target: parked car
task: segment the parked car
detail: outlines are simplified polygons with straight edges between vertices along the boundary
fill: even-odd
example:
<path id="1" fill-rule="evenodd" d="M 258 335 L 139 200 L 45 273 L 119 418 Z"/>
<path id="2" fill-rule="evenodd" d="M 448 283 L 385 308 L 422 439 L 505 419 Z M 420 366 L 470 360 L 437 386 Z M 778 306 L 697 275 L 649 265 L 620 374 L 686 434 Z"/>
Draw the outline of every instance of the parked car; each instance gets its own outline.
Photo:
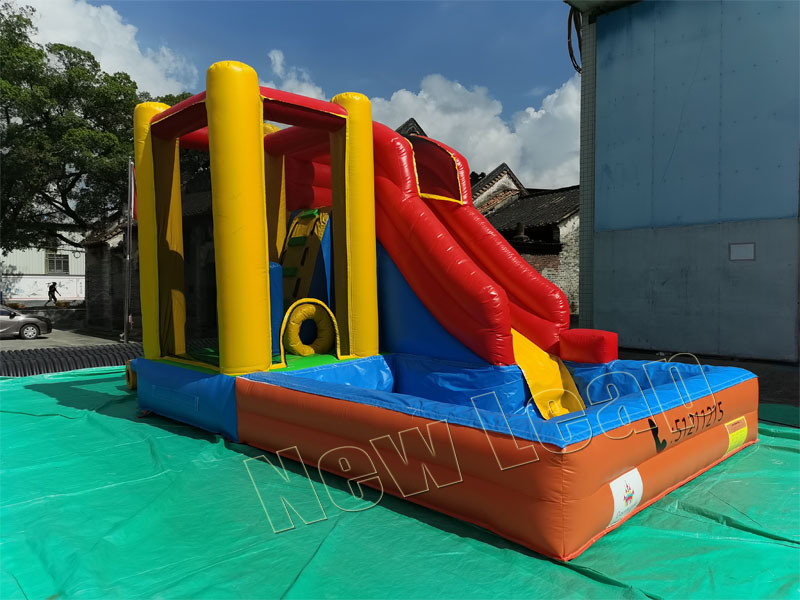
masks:
<path id="1" fill-rule="evenodd" d="M 22 313 L 3 305 L 0 305 L 0 336 L 18 336 L 23 339 L 30 340 L 37 338 L 40 334 L 49 334 L 52 330 L 52 323 L 48 318 L 32 315 L 26 315 Z"/>

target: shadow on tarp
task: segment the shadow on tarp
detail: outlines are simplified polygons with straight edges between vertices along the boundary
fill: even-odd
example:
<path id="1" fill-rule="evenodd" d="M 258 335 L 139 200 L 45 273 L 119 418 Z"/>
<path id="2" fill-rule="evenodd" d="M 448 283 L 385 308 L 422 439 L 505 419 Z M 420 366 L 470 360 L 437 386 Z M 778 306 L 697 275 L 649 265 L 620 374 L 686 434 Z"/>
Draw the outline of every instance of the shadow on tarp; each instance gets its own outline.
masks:
<path id="1" fill-rule="evenodd" d="M 800 428 L 800 407 L 791 405 L 771 403 L 759 403 L 759 421 L 796 428 Z"/>
<path id="2" fill-rule="evenodd" d="M 154 414 L 141 415 L 136 403 L 136 393 L 128 389 L 125 383 L 124 374 L 96 372 L 87 370 L 85 379 L 73 381 L 60 380 L 52 383 L 35 383 L 27 385 L 26 388 L 52 398 L 61 405 L 81 410 L 85 410 L 111 417 L 146 423 L 172 433 L 179 433 L 195 439 L 203 439 L 213 443 L 218 439 L 218 435 Z M 90 386 L 108 385 L 112 384 L 114 390 L 118 391 L 119 395 L 110 396 L 107 391 L 94 391 Z"/>
<path id="3" fill-rule="evenodd" d="M 623 568 L 620 561 L 646 556 L 653 569 L 670 561 L 683 564 L 678 569 L 684 570 L 697 552 L 726 557 L 724 563 L 737 564 L 741 567 L 724 567 L 715 577 L 726 575 L 729 571 L 738 572 L 750 554 L 745 548 L 759 549 L 775 565 L 781 545 L 797 549 L 797 540 L 784 534 L 774 521 L 785 521 L 774 512 L 784 513 L 788 507 L 779 505 L 790 501 L 792 484 L 786 478 L 795 476 L 797 430 L 764 424 L 762 442 L 719 466 L 708 476 L 702 476 L 646 510 L 573 561 L 565 564 L 546 558 L 483 529 L 386 494 L 380 500 L 380 507 L 450 535 L 477 541 L 494 549 L 507 550 L 557 568 L 565 568 L 597 583 L 617 588 L 623 596 L 634 590 L 639 594 L 652 585 L 648 578 L 639 582 L 640 569 Z M 138 416 L 134 393 L 126 389 L 120 371 L 84 371 L 73 381 L 58 376 L 52 382 L 36 377 L 25 388 L 53 399 L 60 405 L 159 428 L 171 434 L 219 444 L 222 437 L 156 415 Z M 302 477 L 308 474 L 319 492 L 325 484 L 344 494 L 351 493 L 346 479 L 326 474 L 324 484 L 317 470 L 286 459 L 283 464 L 289 473 Z M 237 443 L 224 442 L 228 449 L 248 458 L 265 456 L 275 465 L 279 464 L 274 454 Z M 767 491 L 772 500 L 753 505 L 753 486 Z M 785 419 L 789 412 L 765 406 L 762 412 L 772 419 Z M 691 537 L 693 550 L 686 554 L 686 535 Z M 731 595 L 708 588 L 709 595 Z M 770 544 L 771 553 L 765 551 L 765 542 Z M 760 491 L 755 497 L 764 498 Z"/>
<path id="4" fill-rule="evenodd" d="M 96 373 L 86 370 L 86 378 L 74 381 L 61 381 L 50 383 L 32 383 L 25 387 L 30 390 L 52 398 L 60 405 L 145 424 L 162 429 L 167 432 L 213 443 L 223 440 L 222 436 L 151 413 L 142 416 L 136 404 L 136 393 L 129 390 L 119 374 Z M 471 538 L 499 549 L 510 549 L 538 559 L 558 564 L 564 564 L 539 554 L 470 523 L 460 520 L 385 493 L 380 501 L 380 506 L 453 535 Z M 317 469 L 313 468 L 304 469 L 303 465 L 293 460 L 283 460 L 283 465 L 290 473 L 303 477 L 307 474 L 318 490 L 327 486 L 350 495 L 350 489 L 347 479 L 327 473 L 324 483 Z M 225 447 L 250 458 L 265 456 L 277 467 L 280 463 L 274 453 L 246 445 L 224 440 Z M 110 385 L 121 394 L 115 397 L 86 387 L 100 384 Z M 370 490 L 373 494 L 377 496 L 378 491 Z"/>

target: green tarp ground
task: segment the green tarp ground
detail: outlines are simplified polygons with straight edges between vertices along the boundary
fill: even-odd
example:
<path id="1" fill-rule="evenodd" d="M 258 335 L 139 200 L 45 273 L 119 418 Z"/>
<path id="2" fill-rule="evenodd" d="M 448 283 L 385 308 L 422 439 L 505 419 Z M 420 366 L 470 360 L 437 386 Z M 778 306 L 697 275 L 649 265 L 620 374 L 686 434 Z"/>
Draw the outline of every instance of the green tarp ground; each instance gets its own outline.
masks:
<path id="1" fill-rule="evenodd" d="M 404 598 L 646 598 L 796 598 L 800 593 L 798 544 L 800 523 L 798 485 L 800 437 L 796 429 L 762 423 L 759 441 L 630 519 L 569 564 L 553 562 L 471 525 L 387 496 L 372 508 L 351 513 L 335 507 L 362 508 L 369 505 L 348 494 L 345 480 L 326 476 L 327 488 L 311 473 L 326 518 L 306 525 L 294 514 L 297 528 L 274 534 L 264 507 L 279 530 L 289 523 L 278 498 L 287 497 L 309 522 L 321 516 L 299 465 L 290 462 L 288 483 L 259 457 L 261 452 L 159 417 L 137 418 L 135 396 L 125 389 L 123 368 L 105 368 L 0 381 L 2 474 L 0 480 L 1 598 L 346 598 L 377 597 Z"/>

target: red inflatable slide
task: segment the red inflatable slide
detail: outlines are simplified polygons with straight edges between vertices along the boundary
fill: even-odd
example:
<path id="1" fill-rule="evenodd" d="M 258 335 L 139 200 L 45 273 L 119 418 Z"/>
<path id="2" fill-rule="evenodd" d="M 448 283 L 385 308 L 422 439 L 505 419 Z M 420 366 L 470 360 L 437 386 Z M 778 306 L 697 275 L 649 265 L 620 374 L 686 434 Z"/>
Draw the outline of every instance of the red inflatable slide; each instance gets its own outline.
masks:
<path id="1" fill-rule="evenodd" d="M 412 137 L 410 142 L 387 127 L 376 123 L 374 129 L 376 192 L 376 226 L 378 238 L 418 297 L 445 328 L 471 350 L 493 364 L 516 364 L 510 329 L 518 331 L 543 350 L 566 359 L 587 362 L 607 362 L 617 357 L 616 334 L 591 330 L 569 330 L 569 306 L 564 293 L 530 266 L 473 206 L 466 160 L 457 152 L 441 143 L 424 137 Z"/>
<path id="2" fill-rule="evenodd" d="M 475 354 L 495 365 L 519 364 L 519 356 L 515 356 L 512 329 L 549 354 L 580 362 L 607 362 L 617 357 L 616 334 L 591 330 L 569 330 L 569 306 L 562 291 L 530 267 L 473 206 L 466 159 L 451 148 L 425 137 L 413 137 L 410 141 L 382 124 L 373 124 L 377 237 L 417 296 L 442 326 Z M 294 127 L 266 136 L 265 148 L 274 154 L 286 154 L 287 210 L 331 205 L 330 151 L 327 132 Z"/>

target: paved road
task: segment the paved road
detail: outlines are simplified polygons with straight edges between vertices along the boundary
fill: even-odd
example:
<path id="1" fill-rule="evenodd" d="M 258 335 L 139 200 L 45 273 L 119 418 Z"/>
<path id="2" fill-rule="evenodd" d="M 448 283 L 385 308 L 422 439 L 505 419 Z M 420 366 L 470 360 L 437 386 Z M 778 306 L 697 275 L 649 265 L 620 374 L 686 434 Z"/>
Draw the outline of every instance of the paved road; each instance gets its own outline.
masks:
<path id="1" fill-rule="evenodd" d="M 26 300 L 20 301 L 24 306 L 24 310 L 36 308 L 56 308 L 56 306 L 51 300 L 48 304 L 44 304 L 48 301 L 44 300 Z M 6 298 L 2 303 L 3 304 L 19 302 L 13 299 Z M 69 301 L 71 305 L 80 303 L 82 308 L 83 301 Z"/>
<path id="2" fill-rule="evenodd" d="M 34 340 L 24 340 L 20 338 L 4 337 L 0 339 L 0 351 L 19 350 L 38 348 L 63 347 L 90 346 L 104 344 L 116 344 L 120 342 L 110 339 L 81 334 L 69 331 L 54 329 L 50 334 L 44 335 Z"/>

